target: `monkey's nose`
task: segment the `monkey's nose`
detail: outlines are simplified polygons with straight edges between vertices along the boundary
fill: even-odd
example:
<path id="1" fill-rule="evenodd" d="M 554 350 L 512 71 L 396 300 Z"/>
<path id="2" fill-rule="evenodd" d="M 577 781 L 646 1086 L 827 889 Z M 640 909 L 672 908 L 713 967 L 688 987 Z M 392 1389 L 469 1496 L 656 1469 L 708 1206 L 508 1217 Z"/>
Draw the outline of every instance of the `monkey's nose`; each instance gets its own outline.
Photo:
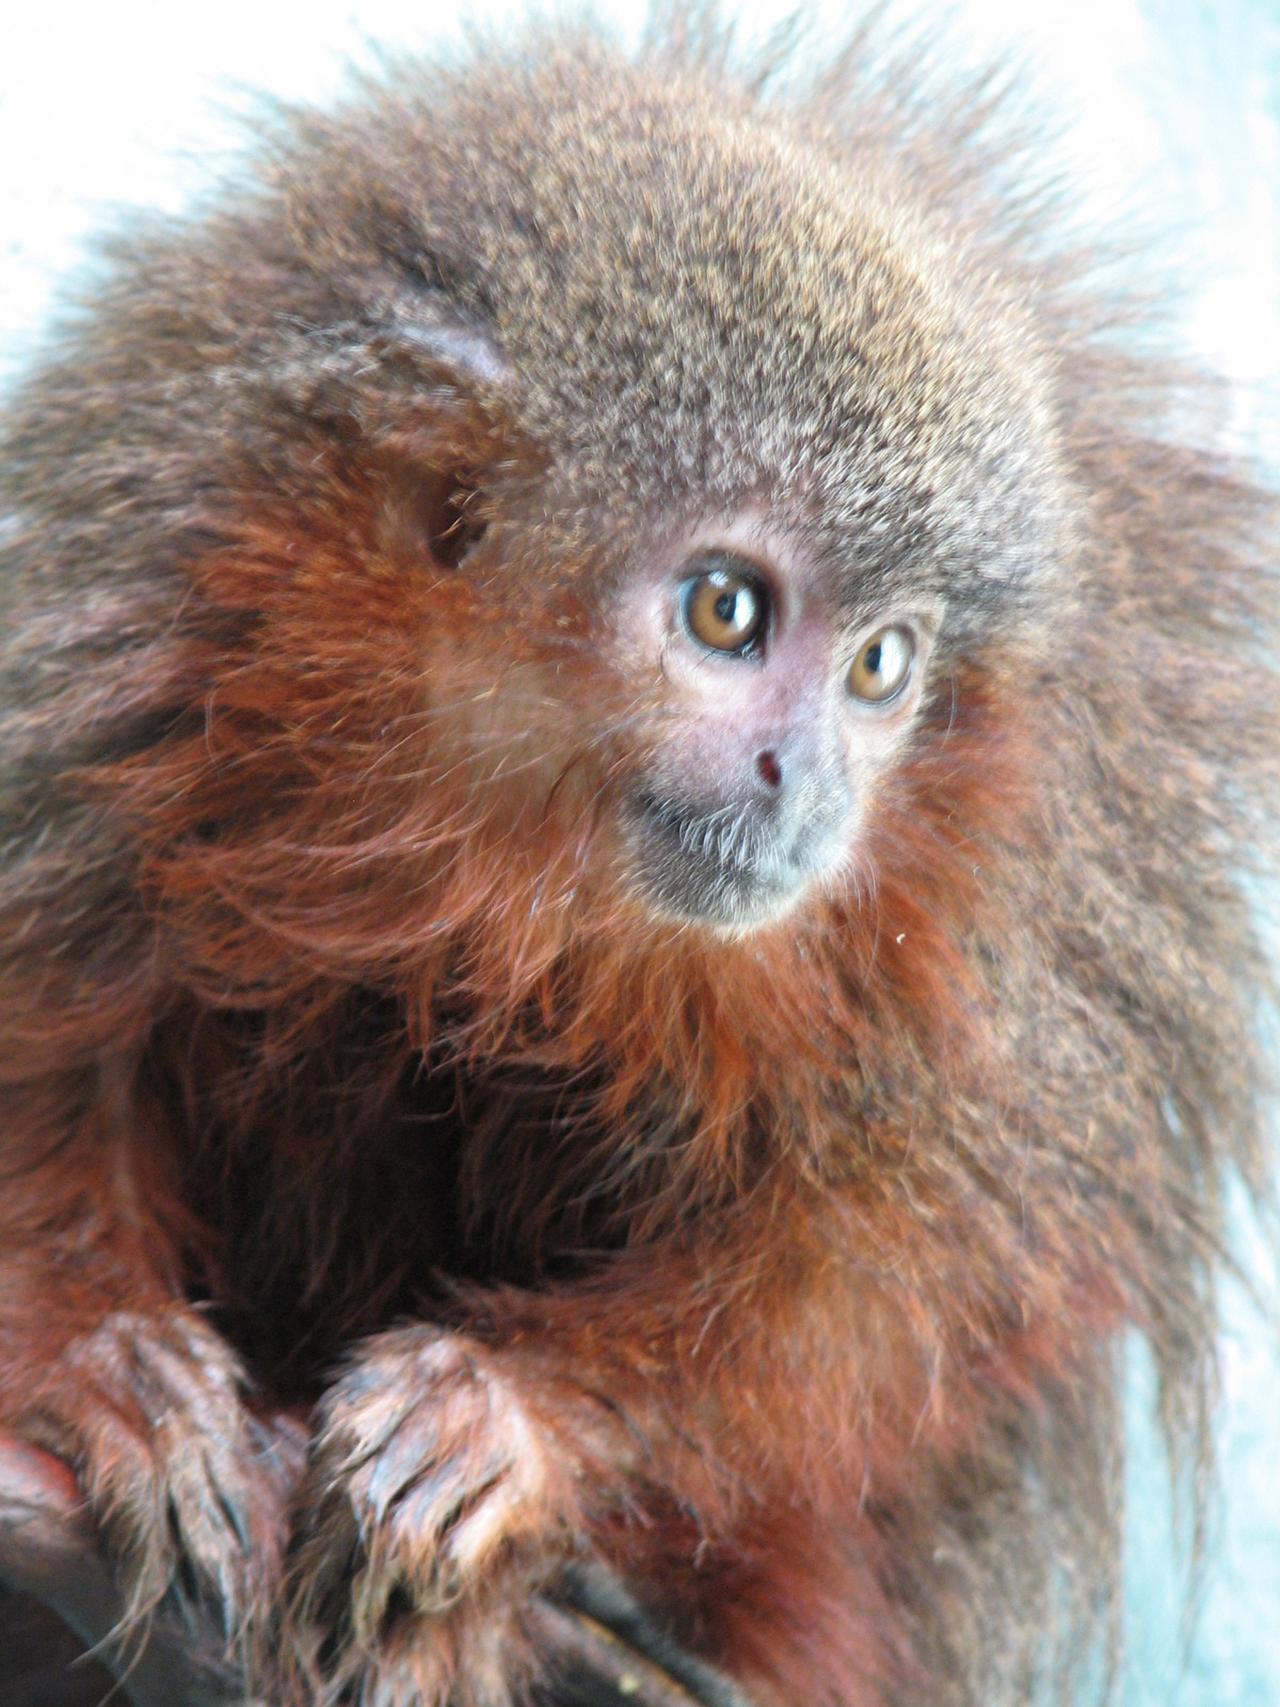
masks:
<path id="1" fill-rule="evenodd" d="M 782 769 L 775 753 L 771 748 L 760 752 L 757 757 L 756 764 L 757 773 L 768 789 L 775 791 L 782 785 Z"/>

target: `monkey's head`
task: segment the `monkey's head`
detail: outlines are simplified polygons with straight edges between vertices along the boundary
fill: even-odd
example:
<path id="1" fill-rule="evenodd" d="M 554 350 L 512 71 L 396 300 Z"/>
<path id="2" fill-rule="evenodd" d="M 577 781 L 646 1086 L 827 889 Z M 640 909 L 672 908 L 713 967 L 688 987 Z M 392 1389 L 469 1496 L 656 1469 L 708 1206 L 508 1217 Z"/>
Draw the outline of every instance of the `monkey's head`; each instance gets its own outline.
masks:
<path id="1" fill-rule="evenodd" d="M 135 507 L 181 517 L 173 554 L 195 585 L 172 630 L 193 640 L 171 692 L 199 704 L 136 769 L 162 831 L 147 866 L 169 911 L 221 908 L 199 951 L 241 982 L 263 975 L 258 929 L 351 971 L 402 966 L 485 923 L 507 954 L 544 968 L 582 928 L 719 941 L 787 920 L 788 931 L 884 887 L 883 860 L 965 839 L 964 792 L 1000 768 L 994 744 L 962 783 L 958 732 L 1038 655 L 1065 609 L 1066 491 L 1055 437 L 1052 365 L 1019 277 L 993 246 L 948 235 L 961 191 L 940 172 L 936 206 L 903 173 L 888 134 L 838 139 L 806 110 L 725 95 L 724 81 L 563 40 L 431 77 L 410 66 L 330 118 L 290 119 L 272 151 L 267 183 L 135 259 L 99 363 L 115 419 L 133 393 L 155 429 L 137 457 Z M 468 947 L 456 952 L 452 975 L 493 988 Z"/>

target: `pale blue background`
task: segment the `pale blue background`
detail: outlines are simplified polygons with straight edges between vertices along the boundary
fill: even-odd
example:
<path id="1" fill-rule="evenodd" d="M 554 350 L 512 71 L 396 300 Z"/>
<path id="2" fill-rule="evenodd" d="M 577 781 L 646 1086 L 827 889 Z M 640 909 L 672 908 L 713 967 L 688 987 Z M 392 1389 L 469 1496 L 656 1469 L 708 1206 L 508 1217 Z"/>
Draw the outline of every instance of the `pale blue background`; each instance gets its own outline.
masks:
<path id="1" fill-rule="evenodd" d="M 1224 430 L 1280 460 L 1280 412 L 1266 394 L 1280 370 L 1280 0 L 952 0 L 950 36 L 960 56 L 977 61 L 1012 47 L 1066 128 L 1065 158 L 1092 211 L 1130 231 L 1167 233 L 1172 275 L 1192 281 L 1181 312 L 1188 339 L 1238 382 Z M 249 86 L 291 96 L 321 96 L 338 86 L 345 61 L 367 56 L 369 40 L 425 45 L 454 11 L 400 0 L 367 0 L 357 9 L 333 0 L 225 0 L 217 7 L 55 0 L 0 0 L 0 377 L 18 363 L 46 307 L 50 280 L 76 262 L 77 242 L 101 203 L 119 200 L 178 206 L 207 170 L 210 154 L 234 146 L 233 116 Z M 1280 1369 L 1274 1326 L 1235 1284 L 1227 1288 L 1219 1430 L 1223 1482 L 1199 1618 L 1188 1655 L 1182 1643 L 1175 1554 L 1158 1441 L 1150 1426 L 1150 1381 L 1141 1356 L 1133 1361 L 1129 1650 L 1123 1707 L 1280 1707 Z M 1237 1218 L 1239 1250 L 1271 1308 L 1280 1294 L 1276 1274 L 1242 1206 Z M 784 7 L 744 0 L 737 10 L 752 26 L 777 16 Z M 600 10 L 634 22 L 639 6 L 615 0 Z M 816 8 L 833 29 L 851 8 L 828 3 Z M 474 15 L 501 15 L 514 9 L 502 0 L 472 6 Z M 895 9 L 904 18 L 920 7 L 910 0 Z"/>

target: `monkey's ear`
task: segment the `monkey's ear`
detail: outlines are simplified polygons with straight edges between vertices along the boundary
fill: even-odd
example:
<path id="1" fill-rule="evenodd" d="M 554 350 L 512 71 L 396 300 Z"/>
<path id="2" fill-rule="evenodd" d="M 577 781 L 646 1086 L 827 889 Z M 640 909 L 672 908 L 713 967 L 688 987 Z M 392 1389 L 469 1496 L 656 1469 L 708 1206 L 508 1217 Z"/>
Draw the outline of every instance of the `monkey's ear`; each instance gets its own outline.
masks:
<path id="1" fill-rule="evenodd" d="M 379 541 L 390 554 L 420 560 L 424 552 L 443 569 L 455 569 L 478 543 L 487 525 L 489 477 L 500 461 L 513 457 L 516 445 L 513 405 L 515 376 L 491 330 L 464 315 L 446 298 L 430 295 L 389 304 L 351 354 L 357 359 L 347 406 L 357 425 L 360 458 L 375 475 L 379 491 Z"/>
<path id="2" fill-rule="evenodd" d="M 477 314 L 467 312 L 448 291 L 427 288 L 408 292 L 384 279 L 350 275 L 341 280 L 343 311 L 303 319 L 292 317 L 275 328 L 271 343 L 238 369 L 254 387 L 268 393 L 258 417 L 268 424 L 268 438 L 256 460 L 260 465 L 279 453 L 281 410 L 297 429 L 290 436 L 295 479 L 309 480 L 318 468 L 343 467 L 374 501 L 373 529 L 380 550 L 394 559 L 453 570 L 477 544 L 487 525 L 490 476 L 500 462 L 521 456 L 515 421 L 516 376 L 491 327 Z"/>

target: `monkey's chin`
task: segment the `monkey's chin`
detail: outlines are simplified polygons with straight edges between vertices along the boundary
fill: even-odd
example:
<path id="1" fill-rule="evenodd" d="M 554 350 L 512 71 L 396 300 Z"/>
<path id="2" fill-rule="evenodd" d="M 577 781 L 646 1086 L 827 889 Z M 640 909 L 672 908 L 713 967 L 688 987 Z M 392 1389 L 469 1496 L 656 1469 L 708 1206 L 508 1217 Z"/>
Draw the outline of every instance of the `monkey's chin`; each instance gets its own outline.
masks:
<path id="1" fill-rule="evenodd" d="M 827 885 L 848 857 L 856 818 L 846 813 L 824 825 L 810 821 L 797 830 L 785 827 L 781 836 L 757 824 L 749 834 L 714 829 L 718 815 L 690 812 L 679 804 L 662 802 L 643 789 L 635 794 L 624 817 L 624 877 L 637 902 L 657 921 L 701 927 L 720 936 L 741 938 L 786 920 L 816 890 Z"/>
<path id="2" fill-rule="evenodd" d="M 638 898 L 652 917 L 661 921 L 700 926 L 727 937 L 747 935 L 783 920 L 813 891 L 814 873 L 770 866 L 730 864 L 650 845 L 633 849 L 631 881 Z"/>

